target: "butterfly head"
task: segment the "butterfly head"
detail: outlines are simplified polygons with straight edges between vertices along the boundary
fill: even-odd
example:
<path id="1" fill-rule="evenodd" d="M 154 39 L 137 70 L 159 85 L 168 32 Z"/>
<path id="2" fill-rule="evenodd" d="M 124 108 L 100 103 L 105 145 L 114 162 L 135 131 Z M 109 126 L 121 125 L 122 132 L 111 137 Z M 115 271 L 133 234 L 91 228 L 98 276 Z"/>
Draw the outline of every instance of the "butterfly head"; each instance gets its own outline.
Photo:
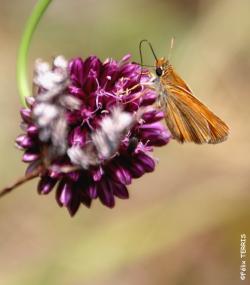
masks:
<path id="1" fill-rule="evenodd" d="M 157 76 L 159 77 L 163 76 L 169 65 L 169 61 L 167 60 L 163 57 L 161 58 L 160 58 L 156 60 L 156 65 L 155 63 L 156 68 L 155 71 Z"/>

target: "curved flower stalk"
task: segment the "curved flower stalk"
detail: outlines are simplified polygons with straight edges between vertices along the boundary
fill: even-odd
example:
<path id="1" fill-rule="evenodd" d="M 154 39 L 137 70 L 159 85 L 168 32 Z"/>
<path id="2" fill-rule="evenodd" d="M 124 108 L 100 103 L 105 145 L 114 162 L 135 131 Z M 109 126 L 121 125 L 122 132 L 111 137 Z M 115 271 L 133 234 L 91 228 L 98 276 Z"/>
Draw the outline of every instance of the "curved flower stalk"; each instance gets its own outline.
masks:
<path id="1" fill-rule="evenodd" d="M 42 18 L 48 7 L 52 2 L 52 0 L 38 0 L 30 16 L 27 21 L 21 40 L 17 58 L 17 83 L 19 91 L 20 98 L 23 106 L 25 103 L 25 97 L 30 95 L 30 88 L 27 73 L 28 52 L 33 35 L 39 23 Z"/>
<path id="2" fill-rule="evenodd" d="M 36 90 L 32 97 L 26 97 L 27 107 L 21 110 L 23 134 L 16 139 L 16 145 L 24 151 L 23 161 L 28 163 L 26 174 L 27 180 L 39 176 L 38 190 L 39 194 L 49 194 L 56 186 L 56 199 L 59 205 L 67 207 L 72 216 L 76 213 L 81 203 L 90 208 L 93 200 L 98 198 L 106 206 L 112 208 L 115 204 L 115 197 L 126 199 L 130 196 L 126 187 L 131 183 L 133 178 L 138 178 L 148 172 L 152 172 L 155 168 L 155 161 L 152 156 L 153 147 L 167 144 L 170 138 L 170 134 L 160 122 L 164 114 L 153 107 L 157 96 L 154 91 L 146 87 L 151 78 L 149 73 L 141 72 L 141 66 L 130 62 L 130 56 L 126 55 L 120 62 L 110 59 L 101 62 L 95 55 L 84 60 L 80 58 L 73 59 L 68 63 L 61 55 L 55 58 L 51 67 L 46 63 L 40 60 L 36 61 L 34 80 Z"/>

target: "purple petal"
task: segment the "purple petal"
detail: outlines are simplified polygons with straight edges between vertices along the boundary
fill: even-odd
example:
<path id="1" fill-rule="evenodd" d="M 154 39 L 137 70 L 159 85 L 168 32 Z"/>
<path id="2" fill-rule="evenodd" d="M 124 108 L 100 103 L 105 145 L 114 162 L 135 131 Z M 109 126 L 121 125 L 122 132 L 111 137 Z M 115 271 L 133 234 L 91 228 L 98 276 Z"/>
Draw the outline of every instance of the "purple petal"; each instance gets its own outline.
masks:
<path id="1" fill-rule="evenodd" d="M 171 137 L 171 135 L 169 131 L 165 128 L 163 126 L 160 122 L 155 122 L 157 123 L 149 124 L 145 124 L 140 126 L 140 128 L 141 136 L 145 143 L 150 146 L 154 145 L 155 146 L 160 146 L 164 145 L 168 143 Z"/>
<path id="2" fill-rule="evenodd" d="M 100 72 L 101 66 L 102 65 L 100 61 L 97 57 L 93 56 L 90 56 L 92 57 L 88 57 L 84 62 L 83 60 L 79 58 L 75 59 L 70 62 L 69 67 L 71 79 L 74 82 L 79 86 L 77 87 L 83 87 L 86 92 L 90 92 L 91 91 L 93 87 L 97 87 L 96 86 L 92 86 L 92 84 L 96 84 L 95 80 L 93 80 L 89 78 L 89 73 L 92 79 L 93 76 L 94 78 L 98 77 Z"/>
<path id="3" fill-rule="evenodd" d="M 99 81 L 97 84 L 98 73 L 99 75 L 99 69 L 98 71 L 91 69 L 89 72 L 89 74 L 83 88 L 84 88 L 84 90 L 87 94 L 91 94 L 91 92 L 93 96 L 93 92 L 95 92 L 97 90 Z"/>
<path id="4" fill-rule="evenodd" d="M 72 132 L 70 133 L 69 138 L 69 144 L 70 146 L 75 145 L 73 146 L 79 145 L 77 146 L 83 147 L 85 145 L 87 137 L 87 130 L 79 126 L 75 128 L 74 128 Z"/>
<path id="5" fill-rule="evenodd" d="M 91 56 L 87 58 L 84 63 L 84 69 L 85 75 L 89 74 L 89 73 L 91 70 L 96 72 L 96 74 L 97 78 L 99 74 L 101 69 L 102 65 L 101 61 L 95 56 Z"/>
<path id="6" fill-rule="evenodd" d="M 67 206 L 68 211 L 71 217 L 73 217 L 76 213 L 78 210 L 80 206 L 81 200 L 81 198 L 78 193 L 74 193 L 74 194 L 70 202 Z"/>
<path id="7" fill-rule="evenodd" d="M 152 110 L 143 114 L 142 118 L 145 122 L 149 124 L 152 123 L 153 123 L 160 120 L 164 118 L 164 112 L 156 110 Z"/>
<path id="8" fill-rule="evenodd" d="M 119 67 L 116 61 L 112 60 L 107 60 L 103 65 L 100 81 L 100 85 L 102 88 L 105 87 L 105 90 L 110 90 L 117 78 L 118 74 L 118 69 Z"/>
<path id="9" fill-rule="evenodd" d="M 155 92 L 151 91 L 147 91 L 142 98 L 141 102 L 141 106 L 146 106 L 151 105 L 155 102 L 157 98 L 157 94 Z"/>
<path id="10" fill-rule="evenodd" d="M 75 182 L 77 182 L 79 179 L 80 175 L 79 171 L 75 171 L 67 173 L 67 177 L 71 180 Z"/>
<path id="11" fill-rule="evenodd" d="M 114 195 L 121 199 L 128 199 L 129 197 L 129 193 L 125 185 L 121 184 L 114 184 L 113 187 L 113 191 Z"/>
<path id="12" fill-rule="evenodd" d="M 82 192 L 80 196 L 81 203 L 84 205 L 89 208 L 91 207 L 92 200 L 87 194 Z"/>
<path id="13" fill-rule="evenodd" d="M 99 168 L 92 171 L 92 175 L 93 179 L 95 182 L 100 181 L 104 173 L 104 172 L 102 168 L 103 167 L 99 167 Z"/>
<path id="14" fill-rule="evenodd" d="M 79 86 L 82 86 L 84 82 L 84 79 L 85 75 L 83 71 L 84 69 L 84 64 L 82 59 L 81 58 L 77 58 L 72 60 L 71 61 L 69 64 L 69 71 L 71 78 L 72 81 Z"/>
<path id="15" fill-rule="evenodd" d="M 90 184 L 89 184 L 86 190 L 86 192 L 91 199 L 96 199 L 97 197 L 97 185 L 96 183 L 92 183 Z"/>
<path id="16" fill-rule="evenodd" d="M 60 172 L 60 166 L 54 165 L 56 167 L 54 168 L 49 169 L 48 174 L 51 178 L 55 179 L 59 179 L 60 178 L 62 174 Z M 58 167 L 58 169 L 55 168 Z"/>
<path id="17" fill-rule="evenodd" d="M 155 163 L 154 159 L 153 159 L 149 156 L 146 154 L 142 152 L 139 152 L 134 159 L 135 159 L 136 163 L 140 163 L 143 167 L 146 172 L 150 172 L 154 171 L 155 167 Z"/>
<path id="18" fill-rule="evenodd" d="M 24 148 L 29 148 L 33 146 L 33 140 L 31 139 L 32 138 L 26 135 L 21 135 L 17 137 L 16 140 L 17 145 L 18 145 Z"/>
<path id="19" fill-rule="evenodd" d="M 133 178 L 138 178 L 142 176 L 145 172 L 145 170 L 142 164 L 137 162 L 138 163 L 134 162 L 129 166 L 129 170 Z"/>
<path id="20" fill-rule="evenodd" d="M 111 187 L 109 187 L 109 186 L 105 180 L 103 180 L 99 183 L 98 187 L 98 191 L 99 197 L 102 203 L 106 206 L 110 208 L 113 208 L 115 204 L 115 201 L 114 196 Z"/>
<path id="21" fill-rule="evenodd" d="M 63 186 L 60 197 L 60 202 L 61 202 L 63 206 L 67 206 L 70 202 L 72 197 L 72 186 L 68 184 L 64 184 L 64 188 Z"/>
<path id="22" fill-rule="evenodd" d="M 140 66 L 136 64 L 129 63 L 124 65 L 120 68 L 121 77 L 126 77 L 131 78 L 131 75 L 135 74 L 134 73 L 139 76 L 140 76 L 140 72 L 141 70 Z"/>
<path id="23" fill-rule="evenodd" d="M 128 54 L 126 55 L 121 59 L 120 64 L 124 64 L 128 62 L 131 58 L 131 54 Z"/>
<path id="24" fill-rule="evenodd" d="M 67 206 L 70 202 L 72 198 L 73 194 L 72 188 L 72 184 L 64 180 L 61 180 L 57 188 L 56 195 L 57 201 L 60 206 Z"/>
<path id="25" fill-rule="evenodd" d="M 29 123 L 33 120 L 32 119 L 31 110 L 27 108 L 22 108 L 20 111 L 21 116 L 24 121 L 24 122 Z"/>
<path id="26" fill-rule="evenodd" d="M 22 162 L 32 162 L 36 160 L 40 157 L 40 154 L 36 152 L 26 151 L 23 156 L 22 160 L 24 161 Z"/>
<path id="27" fill-rule="evenodd" d="M 51 178 L 47 176 L 43 176 L 40 180 L 38 184 L 38 193 L 41 194 L 48 194 L 52 190 L 55 185 L 57 181 L 56 179 L 51 179 Z"/>
<path id="28" fill-rule="evenodd" d="M 131 184 L 132 178 L 130 172 L 128 170 L 117 164 L 110 166 L 110 171 L 112 179 L 114 179 L 114 181 L 119 182 L 126 185 Z"/>
<path id="29" fill-rule="evenodd" d="M 38 129 L 35 125 L 31 125 L 27 128 L 27 132 L 29 136 L 37 136 L 38 134 Z"/>

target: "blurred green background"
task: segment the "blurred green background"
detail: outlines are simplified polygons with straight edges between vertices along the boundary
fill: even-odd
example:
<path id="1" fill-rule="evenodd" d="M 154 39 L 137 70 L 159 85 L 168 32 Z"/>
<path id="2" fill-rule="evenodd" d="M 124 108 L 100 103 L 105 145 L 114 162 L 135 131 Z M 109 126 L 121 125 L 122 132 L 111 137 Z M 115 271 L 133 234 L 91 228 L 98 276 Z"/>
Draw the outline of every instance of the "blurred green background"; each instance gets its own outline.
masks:
<path id="1" fill-rule="evenodd" d="M 161 160 L 156 171 L 133 183 L 130 189 L 131 198 L 127 201 L 117 201 L 115 209 L 109 210 L 96 201 L 91 209 L 82 208 L 72 220 L 65 209 L 60 209 L 55 202 L 53 193 L 48 196 L 37 196 L 35 181 L 18 189 L 0 201 L 0 284 L 7 285 L 113 285 L 137 284 L 142 285 L 201 285 L 231 285 L 240 284 L 240 234 L 245 233 L 250 239 L 250 153 L 249 149 L 250 97 L 250 35 L 249 0 L 150 0 L 106 0 L 102 1 L 92 0 L 54 0 L 38 28 L 33 40 L 30 53 L 30 77 L 35 58 L 40 57 L 47 60 L 58 54 L 63 54 L 67 57 L 97 55 L 103 59 L 109 56 L 119 60 L 125 53 L 131 53 L 134 61 L 139 61 L 138 44 L 140 40 L 146 38 L 150 40 L 159 56 L 168 56 L 171 36 L 176 38 L 171 60 L 176 69 L 190 85 L 197 96 L 228 123 L 231 129 L 231 135 L 225 143 L 213 146 L 180 145 L 173 141 L 168 146 L 158 149 L 154 155 Z M 16 56 L 21 34 L 26 20 L 36 2 L 35 0 L 15 1 L 1 0 L 0 21 L 0 100 L 1 106 L 0 123 L 0 184 L 1 188 L 23 174 L 25 166 L 21 161 L 21 152 L 14 148 L 13 141 L 19 133 L 19 112 L 20 104 L 16 85 L 15 72 Z M 152 55 L 145 48 L 145 62 L 153 64 Z M 250 280 L 250 266 L 248 272 L 247 280 Z"/>

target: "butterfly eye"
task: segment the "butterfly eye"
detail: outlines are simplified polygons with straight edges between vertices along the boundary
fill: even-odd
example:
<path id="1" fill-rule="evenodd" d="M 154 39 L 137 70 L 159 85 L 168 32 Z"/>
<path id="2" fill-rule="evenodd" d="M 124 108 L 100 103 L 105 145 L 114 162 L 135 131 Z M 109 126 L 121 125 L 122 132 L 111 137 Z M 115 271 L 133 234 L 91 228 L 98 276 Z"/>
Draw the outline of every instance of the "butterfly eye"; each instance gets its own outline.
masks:
<path id="1" fill-rule="evenodd" d="M 157 67 L 156 70 L 156 74 L 157 76 L 161 76 L 163 72 L 162 68 L 161 67 Z"/>

